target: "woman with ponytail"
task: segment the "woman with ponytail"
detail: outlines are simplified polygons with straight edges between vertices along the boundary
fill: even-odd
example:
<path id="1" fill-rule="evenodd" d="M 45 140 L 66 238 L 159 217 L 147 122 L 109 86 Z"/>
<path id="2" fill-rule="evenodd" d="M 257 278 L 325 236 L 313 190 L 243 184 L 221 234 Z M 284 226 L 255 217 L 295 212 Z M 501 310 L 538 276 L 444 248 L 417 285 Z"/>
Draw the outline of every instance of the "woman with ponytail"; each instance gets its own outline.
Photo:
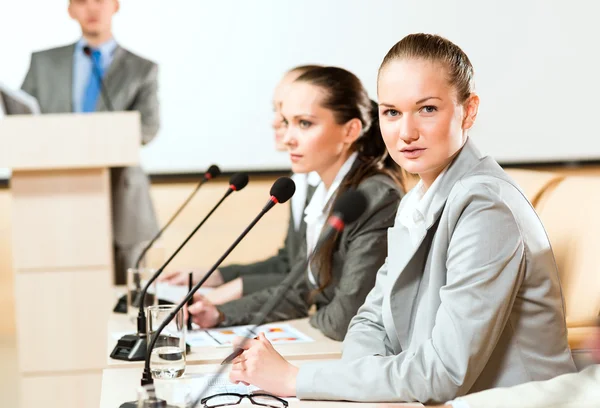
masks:
<path id="1" fill-rule="evenodd" d="M 360 218 L 322 248 L 306 272 L 305 278 L 296 284 L 274 312 L 270 314 L 268 321 L 277 321 L 306 317 L 311 306 L 316 305 L 316 313 L 310 317 L 310 323 L 332 339 L 343 340 L 350 322 L 374 285 L 377 271 L 384 262 L 387 251 L 387 231 L 394 223 L 394 218 L 403 190 L 404 177 L 400 167 L 389 157 L 379 129 L 377 104 L 372 101 L 358 78 L 344 69 L 333 67 L 323 67 L 311 70 L 301 75 L 290 86 L 282 102 L 281 113 L 286 129 L 283 141 L 289 151 L 293 172 L 298 173 L 316 172 L 321 179 L 305 211 L 306 235 L 296 262 L 299 266 L 313 250 L 337 196 L 350 188 L 361 190 L 369 198 L 368 208 Z M 188 309 L 195 322 L 202 327 L 209 327 L 248 324 L 255 313 L 276 291 L 278 287 L 272 287 L 216 307 L 206 299 L 200 299 Z"/>
<path id="2" fill-rule="evenodd" d="M 342 359 L 308 363 L 296 367 L 283 359 L 263 335 L 246 343 L 244 352 L 234 360 L 230 377 L 231 381 L 250 383 L 267 392 L 306 399 L 324 399 L 381 402 L 443 402 L 481 390 L 549 379 L 575 370 L 568 345 L 564 311 L 558 272 L 547 235 L 533 208 L 517 185 L 492 158 L 479 152 L 469 133 L 477 117 L 479 98 L 475 92 L 473 68 L 468 57 L 459 47 L 443 37 L 429 34 L 411 34 L 391 48 L 381 65 L 378 80 L 380 128 L 390 156 L 406 170 L 419 175 L 420 181 L 402 200 L 394 227 L 388 233 L 388 254 L 385 264 L 378 272 L 375 286 L 351 323 L 344 342 Z"/>

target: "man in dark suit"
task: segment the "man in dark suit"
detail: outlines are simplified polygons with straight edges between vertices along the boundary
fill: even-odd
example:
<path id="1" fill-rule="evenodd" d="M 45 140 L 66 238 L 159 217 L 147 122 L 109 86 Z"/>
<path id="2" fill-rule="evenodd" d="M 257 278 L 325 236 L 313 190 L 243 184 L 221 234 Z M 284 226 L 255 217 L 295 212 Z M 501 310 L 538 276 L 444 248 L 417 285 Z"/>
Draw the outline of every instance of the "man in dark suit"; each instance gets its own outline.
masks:
<path id="1" fill-rule="evenodd" d="M 97 75 L 102 76 L 109 103 L 115 111 L 139 111 L 141 115 L 143 146 L 156 136 L 159 126 L 159 108 L 157 92 L 157 80 L 158 68 L 156 64 L 134 54 L 118 45 L 112 34 L 112 18 L 119 8 L 119 0 L 71 0 L 68 9 L 70 16 L 80 24 L 83 37 L 74 44 L 34 53 L 31 58 L 31 64 L 21 89 L 38 99 L 42 113 L 94 112 L 111 110 L 101 94 L 101 84 Z M 151 238 L 159 230 L 149 191 L 149 180 L 140 167 L 113 168 L 111 172 L 116 284 L 124 284 L 126 269 L 133 265 L 143 243 Z M 84 51 L 88 46 L 91 50 L 89 56 Z"/>

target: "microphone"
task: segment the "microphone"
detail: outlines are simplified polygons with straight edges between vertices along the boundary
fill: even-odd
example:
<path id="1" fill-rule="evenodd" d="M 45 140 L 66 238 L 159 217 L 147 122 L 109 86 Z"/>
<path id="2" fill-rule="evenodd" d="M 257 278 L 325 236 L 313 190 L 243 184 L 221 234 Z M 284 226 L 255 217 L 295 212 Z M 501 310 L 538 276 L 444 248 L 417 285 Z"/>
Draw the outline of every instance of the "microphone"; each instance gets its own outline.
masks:
<path id="1" fill-rule="evenodd" d="M 101 89 L 100 87 L 101 94 L 108 111 L 113 112 L 114 108 L 105 88 L 105 84 L 103 80 L 102 76 L 100 72 L 100 67 L 97 66 L 92 56 L 92 50 L 87 44 L 83 49 L 84 54 L 89 57 L 92 65 L 92 69 L 93 73 L 96 77 L 100 83 Z"/>
<path id="2" fill-rule="evenodd" d="M 153 245 L 156 241 L 171 224 L 174 220 L 189 203 L 204 183 L 217 177 L 222 173 L 218 166 L 214 165 L 211 165 L 206 172 L 201 180 L 196 187 L 188 197 L 183 203 L 171 217 L 168 221 L 163 227 L 150 241 L 142 251 L 138 257 L 135 264 L 135 268 L 139 268 L 142 259 L 143 259 L 147 252 Z"/>
<path id="3" fill-rule="evenodd" d="M 284 203 L 290 199 L 295 192 L 295 183 L 289 177 L 282 177 L 275 181 L 270 191 L 271 198 L 259 213 L 234 242 L 217 261 L 206 274 L 192 289 L 186 296 L 167 317 L 151 337 L 145 358 L 145 364 L 141 382 L 142 386 L 150 385 L 154 383 L 150 369 L 150 359 L 152 352 L 157 340 L 166 326 L 172 321 L 177 314 L 193 297 L 195 293 L 221 264 L 239 243 L 268 211 L 278 203 Z M 169 407 L 164 400 L 157 399 L 154 393 L 151 393 L 150 401 L 154 406 Z M 137 407 L 137 401 L 123 403 L 119 408 L 133 408 Z"/>
<path id="4" fill-rule="evenodd" d="M 307 259 L 303 262 L 302 266 L 291 271 L 278 288 L 278 293 L 265 303 L 255 316 L 250 325 L 254 326 L 250 331 L 252 338 L 258 334 L 253 332 L 258 326 L 262 325 L 272 311 L 280 302 L 285 294 L 290 288 L 306 271 L 313 259 L 315 255 L 326 242 L 333 238 L 335 234 L 343 231 L 345 225 L 352 223 L 360 217 L 367 207 L 367 200 L 363 193 L 356 190 L 348 190 L 337 199 L 334 205 L 332 214 L 327 221 L 325 229 L 321 234 L 315 248 Z M 243 348 L 237 348 L 221 363 L 222 365 L 230 363 L 243 352 Z"/>
<path id="5" fill-rule="evenodd" d="M 173 259 L 189 241 L 208 219 L 231 193 L 242 190 L 248 184 L 248 175 L 245 173 L 238 173 L 231 176 L 229 188 L 223 196 L 199 224 L 195 228 L 167 260 L 154 274 L 148 281 L 142 290 L 139 299 L 139 310 L 137 320 L 137 334 L 124 335 L 117 343 L 110 355 L 110 358 L 129 361 L 143 361 L 146 353 L 146 318 L 144 309 L 145 297 L 150 286 L 170 263 Z"/>
<path id="6" fill-rule="evenodd" d="M 225 359 L 220 369 L 214 374 L 217 378 L 224 373 L 227 367 L 225 364 L 231 362 L 238 356 L 243 353 L 243 347 L 248 340 L 257 336 L 257 328 L 263 324 L 267 317 L 280 302 L 291 287 L 305 274 L 309 264 L 310 264 L 323 245 L 338 233 L 342 232 L 346 225 L 350 224 L 357 220 L 364 212 L 368 205 L 368 200 L 364 194 L 356 190 L 349 190 L 340 195 L 334 204 L 332 215 L 330 216 L 318 241 L 315 248 L 303 263 L 298 267 L 292 270 L 277 289 L 277 293 L 268 301 L 263 305 L 251 323 L 253 326 L 236 350 Z M 199 404 L 208 390 L 209 385 L 206 385 L 189 407 L 194 408 Z"/>

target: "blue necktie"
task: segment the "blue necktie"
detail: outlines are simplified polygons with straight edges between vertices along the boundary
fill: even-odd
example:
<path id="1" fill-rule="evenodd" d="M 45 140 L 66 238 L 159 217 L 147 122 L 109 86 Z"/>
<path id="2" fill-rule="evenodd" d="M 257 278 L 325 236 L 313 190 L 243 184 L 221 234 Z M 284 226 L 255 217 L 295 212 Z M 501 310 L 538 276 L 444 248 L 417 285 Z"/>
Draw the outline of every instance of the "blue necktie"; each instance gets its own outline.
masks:
<path id="1" fill-rule="evenodd" d="M 101 52 L 98 50 L 92 50 L 91 58 L 92 66 L 92 70 L 90 73 L 89 80 L 84 95 L 82 107 L 82 112 L 95 112 L 98 99 L 101 92 L 101 83 L 98 76 L 103 77 L 104 74 L 101 62 Z"/>

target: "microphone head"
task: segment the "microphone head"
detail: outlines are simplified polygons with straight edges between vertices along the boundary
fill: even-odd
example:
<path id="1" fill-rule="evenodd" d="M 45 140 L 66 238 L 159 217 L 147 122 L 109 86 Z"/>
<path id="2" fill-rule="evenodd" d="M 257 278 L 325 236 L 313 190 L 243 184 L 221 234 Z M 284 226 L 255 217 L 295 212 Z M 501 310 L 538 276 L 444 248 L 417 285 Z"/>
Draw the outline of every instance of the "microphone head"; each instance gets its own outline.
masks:
<path id="1" fill-rule="evenodd" d="M 354 222 L 363 214 L 367 207 L 368 203 L 366 196 L 362 192 L 355 190 L 349 190 L 340 195 L 340 196 L 333 205 L 333 213 L 337 216 L 346 224 Z"/>
<path id="2" fill-rule="evenodd" d="M 92 52 L 91 48 L 87 45 L 85 47 L 84 45 L 83 51 L 85 55 L 89 57 L 90 55 L 91 57 Z"/>
<path id="3" fill-rule="evenodd" d="M 290 199 L 294 195 L 296 188 L 294 181 L 288 177 L 281 177 L 275 181 L 270 190 L 271 197 L 275 199 L 277 203 L 284 203 Z"/>
<path id="4" fill-rule="evenodd" d="M 236 173 L 231 177 L 229 182 L 230 184 L 230 188 L 234 191 L 239 191 L 241 190 L 248 184 L 249 178 L 247 173 Z"/>
<path id="5" fill-rule="evenodd" d="M 204 176 L 207 180 L 209 180 L 218 177 L 221 173 L 221 172 L 220 168 L 216 165 L 211 165 L 206 172 Z"/>

